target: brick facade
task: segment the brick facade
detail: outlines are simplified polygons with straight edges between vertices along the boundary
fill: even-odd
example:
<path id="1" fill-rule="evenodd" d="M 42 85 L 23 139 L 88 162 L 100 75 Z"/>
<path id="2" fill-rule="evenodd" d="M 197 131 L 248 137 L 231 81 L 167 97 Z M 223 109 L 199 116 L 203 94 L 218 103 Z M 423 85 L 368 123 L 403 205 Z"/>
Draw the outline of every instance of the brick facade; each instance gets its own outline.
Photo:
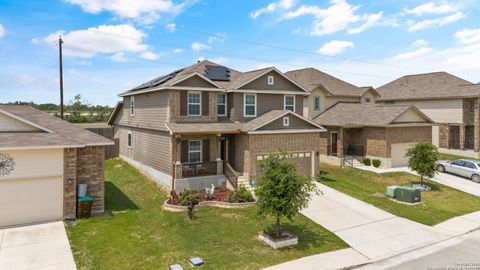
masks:
<path id="1" fill-rule="evenodd" d="M 170 113 L 170 117 L 169 121 L 174 122 L 185 122 L 189 121 L 202 122 L 217 122 L 217 92 L 209 92 L 209 111 L 208 115 L 195 116 L 181 115 L 180 110 L 181 103 L 180 99 L 181 92 L 180 90 L 176 91 L 172 90 L 169 95 Z"/>
<path id="2" fill-rule="evenodd" d="M 87 195 L 94 197 L 94 202 L 92 210 L 94 212 L 104 212 L 104 146 L 95 146 L 92 147 L 64 149 L 64 218 L 74 218 L 76 210 L 77 185 L 85 183 L 87 184 Z"/>
<path id="3" fill-rule="evenodd" d="M 439 127 L 439 147 L 442 148 L 449 148 L 449 137 L 450 133 L 449 126 L 448 124 L 440 124 Z"/>

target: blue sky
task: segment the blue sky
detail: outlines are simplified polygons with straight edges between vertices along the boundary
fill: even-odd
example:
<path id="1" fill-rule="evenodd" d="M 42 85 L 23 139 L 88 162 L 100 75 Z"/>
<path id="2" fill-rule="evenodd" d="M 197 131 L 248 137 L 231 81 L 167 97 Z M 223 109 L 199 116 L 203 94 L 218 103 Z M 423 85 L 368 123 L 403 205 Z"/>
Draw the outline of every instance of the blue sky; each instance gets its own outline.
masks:
<path id="1" fill-rule="evenodd" d="M 90 104 L 115 104 L 118 99 L 117 94 L 152 78 L 202 59 L 208 59 L 241 71 L 271 66 L 275 66 L 284 71 L 312 66 L 359 86 L 379 86 L 403 75 L 444 70 L 474 82 L 480 82 L 480 0 L 454 1 L 434 0 L 378 1 L 343 0 L 320 1 L 298 0 L 257 1 L 191 0 L 85 0 L 31 1 L 0 0 L 0 102 L 17 101 L 58 102 L 58 51 L 53 41 L 61 34 L 65 40 L 64 73 L 66 101 L 79 92 Z"/>

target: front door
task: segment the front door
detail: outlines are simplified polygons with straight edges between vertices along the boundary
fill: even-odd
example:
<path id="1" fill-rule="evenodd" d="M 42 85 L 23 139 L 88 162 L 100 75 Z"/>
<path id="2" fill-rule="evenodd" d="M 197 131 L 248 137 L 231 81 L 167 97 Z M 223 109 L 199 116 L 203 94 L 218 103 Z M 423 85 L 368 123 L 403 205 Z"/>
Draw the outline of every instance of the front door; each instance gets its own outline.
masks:
<path id="1" fill-rule="evenodd" d="M 334 132 L 332 132 L 331 135 L 331 155 L 336 156 L 337 154 L 337 139 L 338 133 Z"/>
<path id="2" fill-rule="evenodd" d="M 221 160 L 225 161 L 226 159 L 227 154 L 226 151 L 227 146 L 226 144 L 226 140 L 225 138 L 221 138 L 220 145 L 220 156 Z"/>

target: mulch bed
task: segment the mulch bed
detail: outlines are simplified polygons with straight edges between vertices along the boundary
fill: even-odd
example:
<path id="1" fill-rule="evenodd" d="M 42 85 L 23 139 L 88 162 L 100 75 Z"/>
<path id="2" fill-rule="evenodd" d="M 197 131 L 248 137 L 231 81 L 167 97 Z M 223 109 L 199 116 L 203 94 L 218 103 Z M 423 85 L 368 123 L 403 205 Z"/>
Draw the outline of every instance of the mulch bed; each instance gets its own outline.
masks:
<path id="1" fill-rule="evenodd" d="M 200 195 L 200 202 L 211 201 L 227 202 L 228 198 L 228 197 L 231 192 L 227 187 L 216 187 L 212 198 L 208 199 L 206 198 L 206 194 L 205 189 L 203 189 L 199 191 Z M 176 198 L 170 198 L 168 202 L 169 204 L 176 205 L 180 205 L 180 202 L 178 198 L 180 197 L 179 195 L 174 197 Z"/>

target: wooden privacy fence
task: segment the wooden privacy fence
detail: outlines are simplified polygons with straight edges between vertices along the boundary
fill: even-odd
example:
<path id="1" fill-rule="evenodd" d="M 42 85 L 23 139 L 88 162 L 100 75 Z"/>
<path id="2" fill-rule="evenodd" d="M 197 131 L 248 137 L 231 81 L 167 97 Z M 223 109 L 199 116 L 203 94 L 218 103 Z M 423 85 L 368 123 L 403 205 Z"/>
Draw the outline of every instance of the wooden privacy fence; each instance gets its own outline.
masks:
<path id="1" fill-rule="evenodd" d="M 110 139 L 116 143 L 112 145 L 105 146 L 105 159 L 109 159 L 118 157 L 119 155 L 119 139 L 114 139 L 114 135 L 113 128 L 109 127 L 94 128 L 90 127 L 86 127 L 85 129 L 107 138 Z"/>

